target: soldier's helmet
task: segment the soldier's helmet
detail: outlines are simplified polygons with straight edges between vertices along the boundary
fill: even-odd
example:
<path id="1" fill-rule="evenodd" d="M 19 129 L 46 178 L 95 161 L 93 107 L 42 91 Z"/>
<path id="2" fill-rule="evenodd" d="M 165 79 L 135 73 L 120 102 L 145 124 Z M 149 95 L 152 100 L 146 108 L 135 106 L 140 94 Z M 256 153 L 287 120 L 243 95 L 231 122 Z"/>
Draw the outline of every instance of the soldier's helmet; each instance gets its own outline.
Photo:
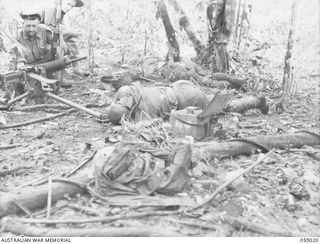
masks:
<path id="1" fill-rule="evenodd" d="M 75 0 L 76 4 L 75 3 L 75 7 L 82 7 L 84 4 L 82 0 Z"/>
<path id="2" fill-rule="evenodd" d="M 22 10 L 19 14 L 22 19 L 33 20 L 37 19 L 41 20 L 41 15 L 39 10 L 35 8 L 26 8 Z"/>

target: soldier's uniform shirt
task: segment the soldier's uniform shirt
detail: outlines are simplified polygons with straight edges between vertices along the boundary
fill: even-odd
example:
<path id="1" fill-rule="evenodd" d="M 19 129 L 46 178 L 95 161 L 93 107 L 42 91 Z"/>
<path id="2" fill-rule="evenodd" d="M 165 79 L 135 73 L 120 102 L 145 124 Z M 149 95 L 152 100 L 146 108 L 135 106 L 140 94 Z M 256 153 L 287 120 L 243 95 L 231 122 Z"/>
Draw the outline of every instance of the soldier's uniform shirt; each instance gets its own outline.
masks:
<path id="1" fill-rule="evenodd" d="M 40 24 L 34 38 L 31 38 L 27 36 L 24 30 L 21 30 L 18 34 L 17 41 L 25 48 L 18 53 L 17 62 L 33 63 L 38 62 L 44 62 L 49 61 L 51 57 L 51 53 L 53 37 L 52 33 L 50 29 L 44 25 Z"/>
<path id="2" fill-rule="evenodd" d="M 208 101 L 204 93 L 199 88 L 195 86 L 189 81 L 183 80 L 175 81 L 170 87 L 142 87 L 138 82 L 128 86 L 121 87 L 115 95 L 114 102 L 125 108 L 128 112 L 134 108 L 132 114 L 135 120 L 139 121 L 150 118 L 168 118 L 172 110 L 181 109 L 192 106 L 203 108 L 207 105 Z M 146 113 L 149 116 L 145 116 Z"/>

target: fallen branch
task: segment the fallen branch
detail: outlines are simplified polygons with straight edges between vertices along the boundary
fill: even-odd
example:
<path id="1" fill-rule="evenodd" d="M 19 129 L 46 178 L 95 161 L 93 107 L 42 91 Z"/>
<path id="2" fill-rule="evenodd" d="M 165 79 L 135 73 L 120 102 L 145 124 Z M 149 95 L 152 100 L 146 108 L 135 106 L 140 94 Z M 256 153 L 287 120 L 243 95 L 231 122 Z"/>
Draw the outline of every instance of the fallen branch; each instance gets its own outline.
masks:
<path id="1" fill-rule="evenodd" d="M 70 204 L 67 202 L 63 202 L 61 205 L 61 202 L 58 206 L 57 204 L 51 208 L 51 212 L 52 214 L 63 208 L 68 206 Z M 44 209 L 40 210 L 36 212 L 32 213 L 32 217 L 36 217 L 36 216 L 40 217 L 41 215 L 46 216 L 47 210 L 48 209 Z"/>
<path id="2" fill-rule="evenodd" d="M 66 109 L 70 108 L 69 106 L 62 104 L 35 104 L 37 105 L 28 106 L 18 107 L 14 107 L 13 111 L 30 111 L 38 109 L 43 109 L 48 108 L 48 109 L 52 108 L 61 109 Z M 105 105 L 89 104 L 87 104 L 82 106 L 89 108 L 98 107 L 102 107 L 107 105 L 103 104 Z"/>
<path id="3" fill-rule="evenodd" d="M 91 161 L 91 160 L 94 156 L 96 153 L 96 151 L 94 151 L 90 156 L 84 159 L 82 163 L 81 163 L 66 176 L 66 178 L 70 177 L 71 176 L 84 166 L 86 164 Z"/>
<path id="4" fill-rule="evenodd" d="M 36 105 L 28 106 L 18 107 L 14 107 L 13 111 L 30 111 L 38 109 L 51 108 L 66 109 L 71 107 L 61 104 L 38 104 Z"/>
<path id="5" fill-rule="evenodd" d="M 23 145 L 19 144 L 8 144 L 10 145 L 6 145 L 0 146 L 0 150 L 5 149 L 10 149 L 18 147 L 21 147 Z"/>
<path id="6" fill-rule="evenodd" d="M 112 227 L 96 228 L 78 228 L 80 229 L 72 228 L 62 228 L 58 229 L 48 228 L 43 228 L 31 226 L 26 225 L 18 222 L 13 219 L 3 218 L 1 221 L 1 226 L 3 226 L 3 231 L 10 232 L 17 235 L 30 236 L 56 237 L 141 237 L 158 236 L 169 237 L 180 236 L 180 234 L 171 230 L 166 229 L 157 227 L 144 226 L 134 227 L 128 227 L 116 228 Z"/>
<path id="7" fill-rule="evenodd" d="M 168 220 L 169 222 L 185 225 L 193 227 L 201 228 L 202 229 L 206 229 L 217 230 L 218 228 L 217 226 L 211 225 L 213 224 L 206 222 L 208 223 L 202 224 L 204 223 L 197 223 L 184 221 L 172 220 Z"/>
<path id="8" fill-rule="evenodd" d="M 92 218 L 82 219 L 69 220 L 67 219 L 55 219 L 57 220 L 52 219 L 48 220 L 49 219 L 34 219 L 20 218 L 16 218 L 16 220 L 22 223 L 39 224 L 75 224 L 94 223 L 101 222 L 105 223 L 109 223 L 114 222 L 119 220 L 135 218 L 141 218 L 157 216 L 163 216 L 177 214 L 181 212 L 179 211 L 167 211 L 163 212 L 157 211 L 150 211 L 152 212 L 147 212 L 130 214 L 114 216 Z"/>
<path id="9" fill-rule="evenodd" d="M 54 115 L 41 118 L 33 120 L 31 120 L 19 123 L 9 125 L 1 126 L 0 125 L 0 130 L 4 129 L 15 128 L 29 125 L 39 123 L 50 120 L 58 118 L 69 114 L 76 111 L 75 109 L 71 109 L 64 112 Z"/>
<path id="10" fill-rule="evenodd" d="M 100 216 L 102 215 L 101 211 L 99 211 L 89 207 L 83 206 L 76 204 L 67 204 L 66 207 L 79 211 L 88 215 L 96 216 Z"/>
<path id="11" fill-rule="evenodd" d="M 11 174 L 16 173 L 16 175 L 18 171 L 25 170 L 29 169 L 34 167 L 35 166 L 27 165 L 20 165 L 22 166 L 17 166 L 7 170 L 0 171 L 0 177 L 1 177 Z"/>
<path id="12" fill-rule="evenodd" d="M 17 201 L 14 201 L 15 206 L 16 204 L 29 218 L 32 214 L 31 211 Z"/>
<path id="13" fill-rule="evenodd" d="M 295 236 L 301 236 L 301 234 L 297 233 L 295 234 L 291 232 L 283 231 L 279 230 L 267 225 L 267 226 L 254 223 L 248 221 L 243 219 L 244 218 L 238 217 L 237 218 L 230 216 L 224 216 L 222 217 L 221 218 L 222 222 L 227 223 L 233 227 L 234 229 L 244 231 L 242 230 L 247 230 L 262 234 L 262 235 L 267 236 L 280 236 L 284 237 Z"/>
<path id="14" fill-rule="evenodd" d="M 266 159 L 268 157 L 276 150 L 272 149 L 270 152 L 264 155 L 260 158 L 252 165 L 228 181 L 226 182 L 215 190 L 215 192 L 206 200 L 193 208 L 193 210 L 194 210 L 198 209 L 211 202 L 220 192 L 237 179 L 243 175 L 251 170 Z"/>
<path id="15" fill-rule="evenodd" d="M 72 184 L 79 187 L 79 188 L 86 189 L 86 185 L 80 182 L 75 181 L 70 179 L 62 178 L 51 178 L 52 182 L 59 182 L 63 183 Z M 41 185 L 49 181 L 48 179 L 43 179 L 42 181 L 38 182 L 35 184 L 33 185 Z"/>

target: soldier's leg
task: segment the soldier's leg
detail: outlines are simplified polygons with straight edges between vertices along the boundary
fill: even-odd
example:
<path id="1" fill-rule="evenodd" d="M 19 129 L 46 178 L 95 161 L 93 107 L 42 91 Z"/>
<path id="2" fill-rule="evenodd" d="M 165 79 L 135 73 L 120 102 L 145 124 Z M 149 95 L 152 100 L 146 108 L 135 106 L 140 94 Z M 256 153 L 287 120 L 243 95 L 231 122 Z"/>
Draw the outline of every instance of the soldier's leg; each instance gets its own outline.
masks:
<path id="1" fill-rule="evenodd" d="M 65 33 L 64 36 L 64 38 L 68 48 L 68 54 L 69 54 L 71 58 L 75 58 L 79 56 L 79 51 L 76 42 L 74 38 L 75 37 L 68 33 Z M 75 74 L 83 76 L 87 75 L 87 73 L 80 70 L 79 63 L 80 62 L 76 62 L 72 63 L 74 75 Z"/>
<path id="2" fill-rule="evenodd" d="M 59 91 L 59 88 L 62 87 L 71 87 L 74 83 L 74 82 L 69 80 L 65 80 L 64 77 L 65 71 L 64 70 L 60 71 L 54 72 L 53 77 L 55 77 L 58 81 L 57 91 Z M 66 54 L 62 49 L 58 47 L 57 50 L 57 56 L 59 59 L 64 57 Z"/>

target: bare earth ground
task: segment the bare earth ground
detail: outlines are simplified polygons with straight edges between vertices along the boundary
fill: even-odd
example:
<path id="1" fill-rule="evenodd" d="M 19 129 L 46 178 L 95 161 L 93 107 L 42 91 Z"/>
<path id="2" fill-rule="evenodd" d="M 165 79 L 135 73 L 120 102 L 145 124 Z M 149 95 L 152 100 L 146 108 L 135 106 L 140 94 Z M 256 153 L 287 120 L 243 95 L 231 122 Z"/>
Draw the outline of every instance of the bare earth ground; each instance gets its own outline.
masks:
<path id="1" fill-rule="evenodd" d="M 320 195 L 320 163 L 306 152 L 313 149 L 307 148 L 303 150 L 277 150 L 271 159 L 255 168 L 235 182 L 214 200 L 207 213 L 200 209 L 198 216 L 179 215 L 146 217 L 142 219 L 131 219 L 121 220 L 108 224 L 69 225 L 74 228 L 109 226 L 155 226 L 171 229 L 185 236 L 269 236 L 279 232 L 290 232 L 297 236 L 320 236 Z M 5 192 L 13 191 L 24 185 L 46 178 L 50 175 L 57 177 L 65 175 L 78 165 L 86 154 L 84 150 L 86 143 L 92 143 L 103 140 L 109 136 L 109 132 L 112 125 L 100 123 L 88 115 L 82 112 L 76 112 L 69 115 L 50 121 L 14 129 L 0 130 L 0 145 L 21 144 L 18 148 L 0 150 L 0 171 L 21 165 L 32 165 L 30 169 L 0 178 L 0 191 Z M 230 115 L 220 119 L 227 130 L 237 131 L 241 137 L 256 135 L 269 135 L 306 130 L 319 133 L 319 103 L 317 94 L 315 90 L 309 89 L 293 97 L 287 105 L 287 111 L 278 115 L 272 108 L 268 115 L 263 115 L 258 111 L 250 111 L 240 116 Z M 249 167 L 258 159 L 258 154 L 249 156 L 240 156 L 232 159 L 214 160 L 208 164 L 198 164 L 190 173 L 191 183 L 182 195 L 190 197 L 199 203 L 213 192 L 218 186 L 223 184 L 234 171 Z M 60 96 L 82 104 L 97 104 L 110 103 L 113 92 L 99 88 L 113 89 L 100 83 L 98 77 L 80 80 L 76 76 L 78 83 L 74 88 L 62 91 Z M 67 206 L 70 202 L 93 209 L 103 216 L 124 214 L 138 211 L 125 207 L 118 207 L 106 206 L 87 196 L 78 196 L 71 199 L 65 207 L 52 212 L 51 219 L 76 219 L 91 216 Z M 62 110 L 47 109 L 33 112 L 3 112 L 8 124 L 29 120 L 53 114 Z M 222 221 L 224 214 L 267 228 L 260 230 L 238 228 Z M 36 218 L 45 218 L 45 213 L 39 213 Z M 58 202 L 56 206 L 62 205 L 68 199 Z M 8 236 L 13 234 L 3 232 L 1 236 Z M 61 228 L 66 225 L 57 225 L 51 228 Z M 99 112 L 105 108 L 93 108 Z M 103 95 L 92 89 L 98 89 Z M 306 103 L 308 96 L 311 103 Z"/>

